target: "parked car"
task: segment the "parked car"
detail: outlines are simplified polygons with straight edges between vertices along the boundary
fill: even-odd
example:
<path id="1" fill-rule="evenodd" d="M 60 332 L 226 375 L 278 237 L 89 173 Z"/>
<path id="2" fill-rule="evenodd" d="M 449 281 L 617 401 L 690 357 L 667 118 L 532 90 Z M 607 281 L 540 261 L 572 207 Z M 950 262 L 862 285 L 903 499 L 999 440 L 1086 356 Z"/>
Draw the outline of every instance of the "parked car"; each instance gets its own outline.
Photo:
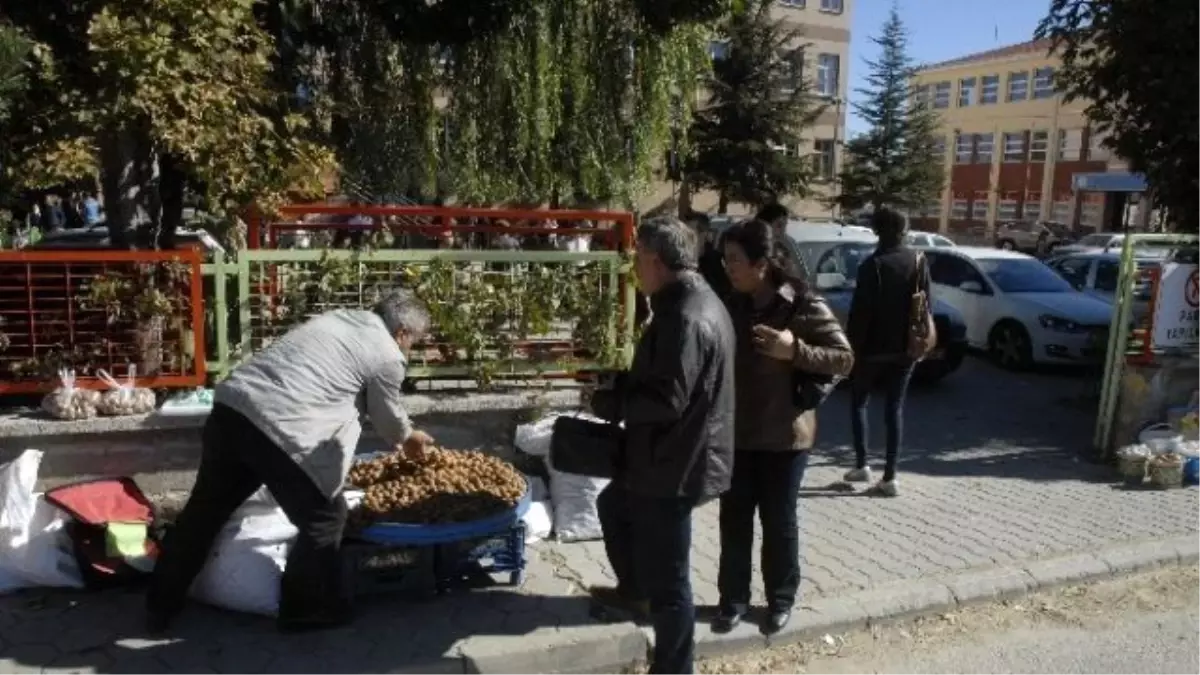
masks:
<path id="1" fill-rule="evenodd" d="M 1072 239 L 1070 231 L 1065 225 L 1049 221 L 1033 223 L 1025 221 L 1015 221 L 1000 224 L 997 228 L 995 238 L 995 244 L 998 249 L 1013 250 L 1029 253 L 1037 253 L 1039 249 L 1039 239 L 1044 239 L 1045 252 L 1054 251 L 1060 246 L 1070 243 Z"/>
<path id="2" fill-rule="evenodd" d="M 1119 252 L 1123 246 L 1125 237 L 1123 233 L 1095 233 L 1085 235 L 1072 243 L 1060 245 L 1053 251 L 1057 255 L 1088 252 L 1101 252 L 1114 251 Z"/>
<path id="3" fill-rule="evenodd" d="M 37 242 L 26 246 L 24 250 L 102 250 L 111 248 L 108 229 L 105 225 L 97 225 L 92 227 L 63 230 L 46 234 Z M 179 228 L 175 234 L 176 248 L 195 248 L 206 254 L 222 254 L 225 250 L 210 233 L 202 229 Z"/>
<path id="4" fill-rule="evenodd" d="M 1111 252 L 1088 252 L 1058 255 L 1044 262 L 1076 289 L 1110 304 L 1115 305 L 1120 269 L 1121 253 Z M 1150 283 L 1140 279 L 1135 281 L 1132 310 L 1134 321 L 1140 323 L 1150 310 L 1152 291 Z M 1134 262 L 1137 270 L 1141 272 L 1159 265 L 1168 253 L 1168 249 L 1135 251 Z"/>
<path id="5" fill-rule="evenodd" d="M 909 231 L 906 235 L 906 244 L 915 248 L 926 248 L 953 247 L 957 244 L 952 240 L 940 234 L 918 231 Z"/>
<path id="6" fill-rule="evenodd" d="M 826 299 L 834 313 L 844 325 L 847 321 L 859 265 L 876 249 L 878 239 L 870 229 L 856 226 L 798 225 L 788 227 L 788 232 L 807 270 L 810 287 Z M 967 346 L 963 317 L 956 309 L 933 297 L 932 306 L 938 337 L 938 343 L 932 355 L 919 364 L 914 374 L 915 381 L 933 384 L 957 370 L 966 354 Z"/>
<path id="7" fill-rule="evenodd" d="M 1051 269 L 1033 257 L 1018 252 L 984 247 L 958 247 L 927 250 L 934 297 L 957 309 L 965 320 L 967 340 L 972 347 L 987 350 L 1002 367 L 1017 370 L 1036 364 L 1089 364 L 1099 362 L 1104 355 L 1112 309 L 1110 304 L 1077 290 Z"/>

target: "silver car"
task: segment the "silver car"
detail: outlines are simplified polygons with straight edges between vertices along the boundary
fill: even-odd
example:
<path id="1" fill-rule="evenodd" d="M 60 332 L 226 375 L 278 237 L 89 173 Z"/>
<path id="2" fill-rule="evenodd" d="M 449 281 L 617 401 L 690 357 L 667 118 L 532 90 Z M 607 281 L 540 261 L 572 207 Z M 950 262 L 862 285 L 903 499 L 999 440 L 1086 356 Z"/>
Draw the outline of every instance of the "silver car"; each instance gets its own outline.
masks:
<path id="1" fill-rule="evenodd" d="M 1115 304 L 1120 272 L 1121 254 L 1117 252 L 1100 252 L 1092 251 L 1057 255 L 1045 261 L 1046 265 L 1055 271 L 1076 289 L 1110 304 Z M 1139 279 L 1135 283 L 1133 298 L 1133 316 L 1135 321 L 1140 321 L 1148 311 L 1151 299 L 1150 283 Z M 1148 251 L 1135 256 L 1135 264 L 1140 272 L 1161 264 L 1163 255 Z"/>

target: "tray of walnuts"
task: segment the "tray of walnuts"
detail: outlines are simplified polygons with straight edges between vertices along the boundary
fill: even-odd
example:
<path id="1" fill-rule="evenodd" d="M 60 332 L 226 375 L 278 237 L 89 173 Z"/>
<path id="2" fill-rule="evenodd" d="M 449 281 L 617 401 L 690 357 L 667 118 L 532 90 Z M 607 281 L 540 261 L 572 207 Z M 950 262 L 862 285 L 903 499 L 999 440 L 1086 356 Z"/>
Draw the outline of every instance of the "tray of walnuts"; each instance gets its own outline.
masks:
<path id="1" fill-rule="evenodd" d="M 389 453 L 356 463 L 349 473 L 348 482 L 362 493 L 350 514 L 350 527 L 358 538 L 379 543 L 440 543 L 487 535 L 510 528 L 529 506 L 530 498 L 526 478 L 508 462 L 480 452 L 431 448 L 419 462 L 408 458 L 402 453 Z"/>

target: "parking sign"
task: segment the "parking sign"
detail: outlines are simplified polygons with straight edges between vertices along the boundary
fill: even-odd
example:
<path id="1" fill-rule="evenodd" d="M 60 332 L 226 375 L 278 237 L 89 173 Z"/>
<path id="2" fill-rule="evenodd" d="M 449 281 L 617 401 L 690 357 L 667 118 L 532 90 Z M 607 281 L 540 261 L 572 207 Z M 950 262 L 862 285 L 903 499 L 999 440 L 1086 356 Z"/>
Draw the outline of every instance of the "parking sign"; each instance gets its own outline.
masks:
<path id="1" fill-rule="evenodd" d="M 1200 317 L 1200 271 L 1197 265 L 1169 263 L 1163 266 L 1156 300 L 1152 343 L 1155 348 L 1178 348 L 1196 344 L 1200 336 L 1198 321 Z"/>

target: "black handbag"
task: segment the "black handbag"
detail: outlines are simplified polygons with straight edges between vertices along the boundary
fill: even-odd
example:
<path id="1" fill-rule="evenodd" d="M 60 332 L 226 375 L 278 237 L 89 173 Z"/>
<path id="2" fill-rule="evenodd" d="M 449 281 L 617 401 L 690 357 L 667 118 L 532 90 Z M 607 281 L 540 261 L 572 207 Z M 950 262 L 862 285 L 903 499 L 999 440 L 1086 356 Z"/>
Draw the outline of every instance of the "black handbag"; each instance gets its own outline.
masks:
<path id="1" fill-rule="evenodd" d="M 556 419 L 553 426 L 550 453 L 550 464 L 555 470 L 560 472 L 597 478 L 613 478 L 623 449 L 625 434 L 623 428 L 614 423 L 563 415 Z"/>

